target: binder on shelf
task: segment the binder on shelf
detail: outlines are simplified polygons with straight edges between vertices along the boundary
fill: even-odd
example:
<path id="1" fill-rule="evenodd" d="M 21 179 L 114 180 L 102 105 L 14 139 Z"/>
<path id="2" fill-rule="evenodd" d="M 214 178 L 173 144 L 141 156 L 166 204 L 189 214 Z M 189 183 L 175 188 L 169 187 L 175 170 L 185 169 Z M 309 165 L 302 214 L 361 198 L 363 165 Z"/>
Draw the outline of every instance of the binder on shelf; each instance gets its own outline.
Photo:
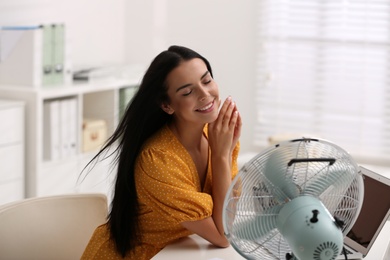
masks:
<path id="1" fill-rule="evenodd" d="M 120 89 L 119 92 L 119 118 L 120 120 L 123 116 L 128 104 L 131 100 L 135 94 L 137 90 L 137 88 L 136 86 L 132 86 L 130 87 L 125 87 Z"/>
<path id="2" fill-rule="evenodd" d="M 1 27 L 0 30 L 0 83 L 7 84 L 30 86 L 38 87 L 39 86 L 47 86 L 56 85 L 64 83 L 65 51 L 65 24 L 48 24 L 39 26 Z"/>
<path id="3" fill-rule="evenodd" d="M 2 58 L 0 64 L 0 83 L 6 84 L 27 85 L 37 86 L 42 84 L 42 82 L 40 74 L 42 66 L 42 53 L 43 35 L 41 27 L 3 27 L 0 31 L 0 44 L 1 56 Z"/>
<path id="4" fill-rule="evenodd" d="M 44 160 L 57 160 L 61 158 L 60 135 L 60 100 L 53 100 L 44 102 L 44 113 L 43 124 L 44 122 L 43 131 L 43 154 Z"/>
<path id="5" fill-rule="evenodd" d="M 78 143 L 77 139 L 78 127 L 78 117 L 77 110 L 78 112 L 77 105 L 77 99 L 75 98 L 70 98 L 69 100 L 68 98 L 69 106 L 69 123 L 68 121 L 69 127 L 69 150 L 70 156 L 76 155 L 78 150 Z"/>
<path id="6" fill-rule="evenodd" d="M 77 98 L 67 98 L 65 99 L 57 99 L 44 102 L 44 130 L 43 128 L 44 145 L 43 150 L 44 160 L 52 160 L 65 159 L 77 154 L 78 145 L 77 134 L 78 119 L 77 112 Z"/>
<path id="7" fill-rule="evenodd" d="M 54 70 L 52 62 L 53 58 L 52 59 L 53 48 L 52 37 L 53 39 L 52 33 L 53 35 L 53 27 L 50 25 L 43 25 L 42 28 L 43 32 L 42 35 L 43 39 L 42 58 L 42 85 L 46 86 L 52 84 L 53 70 Z"/>
<path id="8" fill-rule="evenodd" d="M 62 158 L 68 158 L 71 156 L 76 154 L 77 150 L 77 137 L 76 133 L 77 129 L 77 102 L 75 98 L 69 98 L 60 100 L 60 116 L 61 120 L 60 125 L 60 138 L 61 152 Z"/>
<path id="9" fill-rule="evenodd" d="M 65 29 L 63 24 L 56 24 L 52 26 L 52 38 L 53 36 L 52 43 L 52 64 L 53 68 L 52 79 L 52 84 L 60 84 L 64 83 L 64 62 L 65 50 L 64 46 L 65 36 Z"/>

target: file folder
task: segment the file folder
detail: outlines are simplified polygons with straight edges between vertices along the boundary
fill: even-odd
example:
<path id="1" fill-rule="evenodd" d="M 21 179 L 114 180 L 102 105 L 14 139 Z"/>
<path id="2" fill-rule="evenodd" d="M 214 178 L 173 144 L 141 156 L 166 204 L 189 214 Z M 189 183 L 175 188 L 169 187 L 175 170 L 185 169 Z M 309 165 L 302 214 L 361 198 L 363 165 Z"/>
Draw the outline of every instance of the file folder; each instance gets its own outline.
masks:
<path id="1" fill-rule="evenodd" d="M 1 52 L 0 73 L 0 83 L 7 84 L 33 86 L 40 86 L 42 83 L 41 71 L 42 65 L 42 47 L 43 43 L 42 27 L 33 27 L 29 28 L 23 27 L 3 27 L 0 31 L 0 48 Z"/>
<path id="2" fill-rule="evenodd" d="M 56 24 L 54 25 L 53 26 L 53 38 L 52 47 L 53 45 L 52 54 L 52 64 L 53 68 L 52 81 L 53 84 L 60 84 L 64 83 L 64 50 L 65 52 L 64 43 L 64 38 L 65 32 L 64 25 L 62 24 Z"/>
<path id="3" fill-rule="evenodd" d="M 43 36 L 42 58 L 42 85 L 47 86 L 47 85 L 51 85 L 53 82 L 53 76 L 54 72 L 53 63 L 53 59 L 52 55 L 53 51 L 53 26 L 49 25 L 45 25 L 43 26 L 42 27 L 43 33 L 42 38 Z"/>
<path id="4" fill-rule="evenodd" d="M 62 158 L 67 158 L 71 155 L 70 144 L 70 126 L 69 122 L 71 121 L 69 109 L 70 109 L 69 99 L 62 99 L 60 102 L 60 142 L 61 152 Z"/>
<path id="5" fill-rule="evenodd" d="M 128 104 L 131 100 L 135 94 L 137 90 L 137 87 L 133 86 L 128 86 L 130 87 L 125 87 L 120 89 L 119 94 L 119 119 L 121 119 L 122 118 L 124 114 Z"/>
<path id="6" fill-rule="evenodd" d="M 44 160 L 55 160 L 68 158 L 77 154 L 78 150 L 78 130 L 79 122 L 78 115 L 77 98 L 67 98 L 63 99 L 57 99 L 46 101 L 44 102 L 43 135 L 44 135 L 43 142 L 44 142 L 43 155 Z"/>
<path id="7" fill-rule="evenodd" d="M 80 124 L 79 123 L 78 115 L 77 110 L 78 112 L 77 105 L 77 99 L 75 98 L 71 98 L 68 100 L 69 104 L 69 123 L 68 121 L 69 129 L 69 145 L 70 153 L 69 151 L 70 156 L 76 155 L 78 152 L 78 129 Z"/>
<path id="8" fill-rule="evenodd" d="M 43 154 L 44 160 L 57 160 L 62 157 L 61 153 L 60 134 L 60 126 L 61 122 L 60 111 L 60 100 L 52 100 L 44 102 L 44 114 L 43 125 L 44 123 L 43 130 L 43 142 L 44 140 Z"/>

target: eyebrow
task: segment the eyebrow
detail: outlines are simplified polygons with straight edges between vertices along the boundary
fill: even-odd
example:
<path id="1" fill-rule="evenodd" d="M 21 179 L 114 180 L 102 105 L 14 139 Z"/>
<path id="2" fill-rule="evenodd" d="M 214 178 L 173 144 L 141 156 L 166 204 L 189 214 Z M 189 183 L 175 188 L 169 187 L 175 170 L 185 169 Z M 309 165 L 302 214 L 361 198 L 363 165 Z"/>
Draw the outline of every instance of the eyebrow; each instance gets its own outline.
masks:
<path id="1" fill-rule="evenodd" d="M 187 84 L 186 84 L 176 89 L 176 93 L 177 92 L 184 88 L 188 87 L 192 85 L 191 83 Z M 209 74 L 209 71 L 207 71 L 201 76 L 200 80 L 201 78 L 201 80 Z"/>

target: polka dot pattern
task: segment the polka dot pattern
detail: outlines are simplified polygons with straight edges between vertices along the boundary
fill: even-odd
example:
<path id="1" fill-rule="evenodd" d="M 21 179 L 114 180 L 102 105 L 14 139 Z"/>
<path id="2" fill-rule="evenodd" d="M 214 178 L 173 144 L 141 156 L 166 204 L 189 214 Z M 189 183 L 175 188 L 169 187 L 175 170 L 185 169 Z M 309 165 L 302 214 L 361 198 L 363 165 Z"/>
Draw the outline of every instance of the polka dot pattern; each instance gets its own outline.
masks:
<path id="1" fill-rule="evenodd" d="M 209 157 L 206 179 L 202 190 L 195 164 L 189 154 L 166 125 L 157 133 L 147 141 L 137 159 L 135 173 L 136 187 L 140 204 L 140 219 L 143 244 L 137 248 L 132 256 L 125 259 L 150 259 L 168 244 L 182 237 L 189 236 L 190 232 L 181 226 L 180 222 L 201 220 L 212 215 L 213 201 L 211 196 L 212 184 L 211 162 Z M 115 250 L 115 246 L 109 238 L 110 236 L 106 225 L 102 225 L 96 229 L 85 251 L 82 259 L 122 259 Z M 239 143 L 233 152 L 233 161 L 232 178 L 237 174 L 237 159 L 239 148 Z M 207 127 L 204 131 L 207 137 Z"/>

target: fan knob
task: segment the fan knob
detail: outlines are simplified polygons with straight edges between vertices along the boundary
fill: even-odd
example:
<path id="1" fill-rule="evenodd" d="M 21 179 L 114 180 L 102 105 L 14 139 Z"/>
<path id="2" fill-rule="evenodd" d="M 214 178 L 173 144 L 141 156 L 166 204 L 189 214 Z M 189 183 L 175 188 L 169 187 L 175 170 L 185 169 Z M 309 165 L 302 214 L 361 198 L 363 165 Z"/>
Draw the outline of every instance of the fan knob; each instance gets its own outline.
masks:
<path id="1" fill-rule="evenodd" d="M 316 210 L 312 210 L 313 215 L 311 219 L 310 220 L 311 223 L 317 223 L 318 221 L 318 217 L 319 211 L 315 209 Z"/>

